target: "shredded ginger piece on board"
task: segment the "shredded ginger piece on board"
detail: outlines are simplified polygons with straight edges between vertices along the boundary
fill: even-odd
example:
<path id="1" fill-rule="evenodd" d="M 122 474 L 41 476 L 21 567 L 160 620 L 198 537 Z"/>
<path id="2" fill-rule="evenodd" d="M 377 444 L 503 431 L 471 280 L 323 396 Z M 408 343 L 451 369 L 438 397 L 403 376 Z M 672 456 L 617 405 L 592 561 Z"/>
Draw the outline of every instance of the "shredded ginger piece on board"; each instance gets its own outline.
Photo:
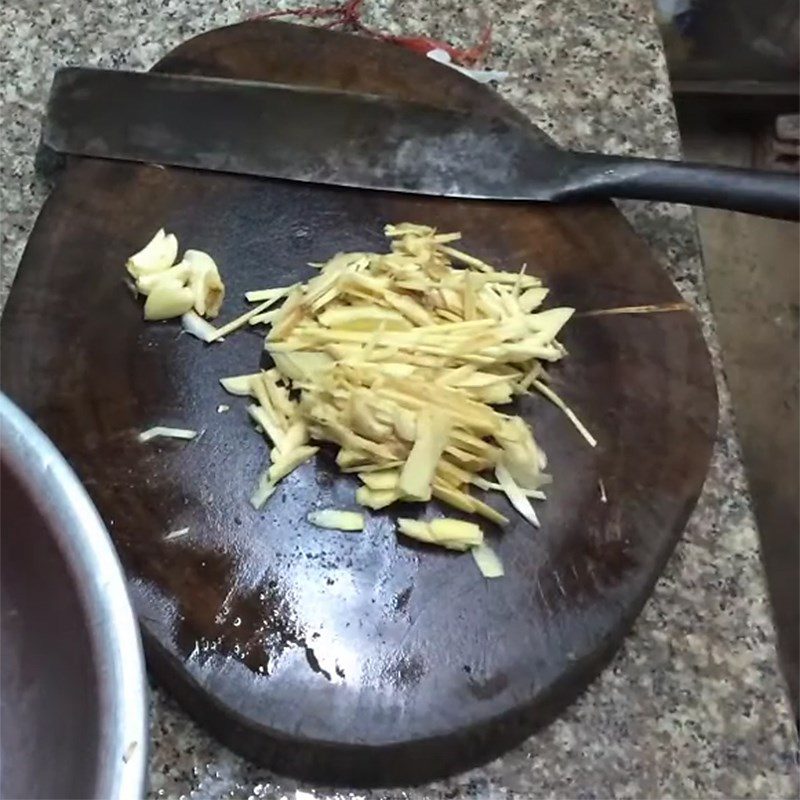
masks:
<path id="1" fill-rule="evenodd" d="M 488 544 L 484 543 L 471 549 L 471 554 L 483 577 L 490 579 L 504 576 L 504 571 L 502 563 L 499 557 Z"/>
<path id="2" fill-rule="evenodd" d="M 173 531 L 164 536 L 164 541 L 168 541 L 176 539 L 181 538 L 189 533 L 190 529 L 189 527 L 185 527 Z"/>
<path id="3" fill-rule="evenodd" d="M 307 516 L 308 521 L 312 524 L 318 527 L 334 530 L 347 531 L 362 531 L 364 527 L 364 519 L 363 515 L 357 512 L 337 510 L 335 509 L 324 509 L 310 512 Z"/>
<path id="4" fill-rule="evenodd" d="M 408 537 L 427 543 L 439 545 L 446 548 L 460 551 L 464 551 L 479 546 L 483 543 L 483 533 L 480 527 L 476 524 L 457 519 L 447 518 L 442 518 L 426 521 L 401 518 L 398 521 L 398 531 Z"/>
<path id="5" fill-rule="evenodd" d="M 163 426 L 156 426 L 140 433 L 137 438 L 141 442 L 146 442 L 156 438 L 170 438 L 184 440 L 192 440 L 198 436 L 198 432 L 194 430 Z"/>
<path id="6" fill-rule="evenodd" d="M 535 440 L 532 428 L 520 417 L 497 409 L 534 390 L 559 406 L 592 446 L 597 443 L 575 414 L 545 382 L 544 365 L 559 361 L 567 352 L 557 338 L 575 311 L 568 307 L 541 309 L 548 292 L 539 279 L 522 268 L 509 273 L 455 245 L 461 233 L 440 233 L 434 227 L 408 222 L 385 227 L 389 251 L 340 253 L 313 267 L 318 271 L 308 282 L 247 292 L 246 298 L 259 304 L 217 329 L 200 318 L 198 286 L 215 287 L 215 266 L 208 255 L 190 250 L 178 265 L 176 237 L 162 231 L 127 263 L 129 272 L 150 298 L 160 292 L 161 312 L 185 305 L 191 290 L 194 303 L 181 310 L 187 330 L 209 343 L 249 325 L 266 328 L 265 347 L 274 367 L 221 379 L 222 387 L 231 394 L 251 398 L 247 411 L 269 448 L 270 463 L 259 478 L 250 503 L 260 509 L 284 479 L 319 451 L 313 442 L 327 442 L 339 449 L 335 459 L 340 471 L 356 473 L 361 483 L 355 499 L 363 506 L 377 511 L 398 502 L 427 502 L 430 498 L 504 526 L 509 518 L 472 491 L 502 492 L 530 525 L 539 525 L 530 499 L 544 500 L 541 487 L 550 482 L 546 456 Z M 421 541 L 464 551 L 483 544 L 483 532 L 475 523 L 446 518 L 427 522 L 403 518 L 398 531 Z M 197 432 L 156 427 L 140 436 L 143 441 L 158 435 L 193 439 Z M 311 520 L 336 521 L 336 509 L 312 512 Z M 219 294 L 205 297 L 205 315 L 213 315 Z M 202 284 L 193 271 L 200 271 L 208 282 Z"/>
<path id="7" fill-rule="evenodd" d="M 248 291 L 247 299 L 260 304 L 214 332 L 216 336 L 229 333 L 249 323 L 267 328 L 265 347 L 275 364 L 272 369 L 220 379 L 228 393 L 252 398 L 248 412 L 270 447 L 271 466 L 264 472 L 252 500 L 254 507 L 263 505 L 281 480 L 317 452 L 311 442 L 329 442 L 338 447 L 337 464 L 343 472 L 355 472 L 363 484 L 355 494 L 358 504 L 376 511 L 398 502 L 426 502 L 432 497 L 465 513 L 482 516 L 501 526 L 509 520 L 472 490 L 503 491 L 515 509 L 533 525 L 539 525 L 530 499 L 545 499 L 540 488 L 551 480 L 544 470 L 546 458 L 526 421 L 493 408 L 535 390 L 559 404 L 574 423 L 577 418 L 541 379 L 543 364 L 560 360 L 566 352 L 557 337 L 574 312 L 572 308 L 539 308 L 548 295 L 540 280 L 524 269 L 505 273 L 487 261 L 452 245 L 462 237 L 413 222 L 386 226 L 390 251 L 339 253 L 318 266 L 318 273 L 305 283 Z M 440 533 L 457 526 L 406 520 L 399 530 L 406 535 L 449 548 L 468 549 L 482 542 L 481 528 L 468 529 L 467 540 Z M 495 472 L 497 484 L 483 476 Z"/>
<path id="8" fill-rule="evenodd" d="M 182 327 L 185 332 L 207 343 L 214 340 L 216 331 L 215 327 L 201 317 L 194 311 L 190 310 L 181 317 Z"/>

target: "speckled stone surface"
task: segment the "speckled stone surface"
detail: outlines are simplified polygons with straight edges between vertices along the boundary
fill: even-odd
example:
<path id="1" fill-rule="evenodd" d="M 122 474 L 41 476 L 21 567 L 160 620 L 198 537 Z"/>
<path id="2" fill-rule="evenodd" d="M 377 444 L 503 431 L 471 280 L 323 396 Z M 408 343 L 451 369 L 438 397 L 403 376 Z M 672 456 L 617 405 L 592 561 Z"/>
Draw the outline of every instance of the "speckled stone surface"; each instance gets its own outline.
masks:
<path id="1" fill-rule="evenodd" d="M 150 790 L 153 797 L 396 798 L 622 798 L 786 798 L 798 796 L 798 752 L 779 673 L 754 528 L 702 274 L 693 219 L 687 208 L 631 203 L 623 208 L 636 229 L 648 240 L 686 298 L 697 306 L 718 369 L 721 406 L 719 434 L 709 478 L 686 532 L 646 608 L 611 666 L 557 722 L 512 752 L 486 766 L 447 781 L 407 791 L 331 792 L 278 778 L 239 759 L 202 732 L 161 691 L 153 690 Z M 496 0 L 482 4 L 494 23 L 494 41 L 488 65 L 512 73 L 501 92 L 564 146 L 677 157 L 680 147 L 660 43 L 648 0 Z M 208 0 L 6 0 L 0 18 L 2 154 L 0 181 L 3 214 L 0 301 L 4 301 L 46 188 L 34 175 L 32 161 L 41 113 L 54 68 L 70 63 L 145 69 L 186 37 L 282 5 Z M 395 33 L 424 33 L 467 45 L 481 24 L 475 5 L 457 0 L 366 0 L 365 21 Z"/>

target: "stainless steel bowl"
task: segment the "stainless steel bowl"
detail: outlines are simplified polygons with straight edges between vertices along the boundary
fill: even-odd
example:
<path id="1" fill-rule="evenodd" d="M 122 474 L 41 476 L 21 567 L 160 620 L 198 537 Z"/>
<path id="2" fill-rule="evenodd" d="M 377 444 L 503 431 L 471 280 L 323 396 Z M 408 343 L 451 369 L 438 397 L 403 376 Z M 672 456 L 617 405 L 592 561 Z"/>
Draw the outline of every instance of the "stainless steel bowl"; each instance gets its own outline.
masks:
<path id="1" fill-rule="evenodd" d="M 4 798 L 96 798 L 106 800 L 142 797 L 147 745 L 144 670 L 138 630 L 127 595 L 122 571 L 102 521 L 73 472 L 44 434 L 4 395 L 0 395 L 0 726 L 0 795 Z"/>

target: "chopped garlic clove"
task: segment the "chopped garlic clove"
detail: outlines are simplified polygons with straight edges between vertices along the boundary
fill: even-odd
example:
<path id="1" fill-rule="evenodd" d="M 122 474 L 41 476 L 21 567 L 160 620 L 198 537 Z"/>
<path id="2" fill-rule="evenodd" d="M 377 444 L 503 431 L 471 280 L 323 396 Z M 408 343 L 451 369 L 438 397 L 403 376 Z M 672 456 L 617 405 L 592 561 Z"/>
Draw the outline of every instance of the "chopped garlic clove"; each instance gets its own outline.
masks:
<path id="1" fill-rule="evenodd" d="M 150 274 L 144 274 L 136 281 L 136 288 L 139 294 L 149 295 L 155 286 L 162 281 L 169 280 L 176 281 L 182 285 L 184 285 L 190 274 L 190 267 L 182 262 L 163 271 Z"/>
<path id="2" fill-rule="evenodd" d="M 311 512 L 307 516 L 308 521 L 315 526 L 328 529 L 346 531 L 362 531 L 364 527 L 364 518 L 362 514 L 355 512 L 332 509 L 325 509 Z"/>
<path id="3" fill-rule="evenodd" d="M 128 258 L 126 265 L 128 272 L 135 278 L 148 274 L 164 271 L 173 265 L 177 257 L 178 247 L 177 238 L 172 234 L 166 234 L 164 229 L 160 229 L 143 249 Z"/>
<path id="4" fill-rule="evenodd" d="M 494 550 L 488 544 L 484 543 L 471 549 L 471 554 L 483 577 L 490 579 L 501 577 L 505 574 L 501 560 Z"/>
<path id="5" fill-rule="evenodd" d="M 194 301 L 193 292 L 188 288 L 183 286 L 180 281 L 167 279 L 156 283 L 147 297 L 144 308 L 144 316 L 146 320 L 155 321 L 181 316 L 191 309 Z"/>
<path id="6" fill-rule="evenodd" d="M 160 229 L 146 247 L 129 258 L 126 264 L 127 271 L 136 279 L 136 291 L 148 297 L 145 306 L 145 319 L 156 320 L 180 316 L 193 307 L 201 315 L 216 316 L 224 296 L 224 287 L 216 265 L 209 255 L 200 251 L 188 250 L 180 264 L 174 264 L 178 249 L 177 237 Z M 208 340 L 209 332 L 191 324 L 187 329 L 199 338 Z M 187 306 L 188 299 L 191 294 L 192 302 Z"/>
<path id="7" fill-rule="evenodd" d="M 189 279 L 189 287 L 192 291 L 194 296 L 194 308 L 199 315 L 213 318 L 217 316 L 225 296 L 225 290 L 216 263 L 206 252 L 195 250 L 187 250 L 184 255 L 182 263 L 188 266 L 190 270 Z"/>
<path id="8" fill-rule="evenodd" d="M 181 317 L 181 321 L 183 330 L 195 337 L 207 343 L 213 340 L 216 330 L 213 326 L 201 317 L 195 311 L 190 310 Z"/>

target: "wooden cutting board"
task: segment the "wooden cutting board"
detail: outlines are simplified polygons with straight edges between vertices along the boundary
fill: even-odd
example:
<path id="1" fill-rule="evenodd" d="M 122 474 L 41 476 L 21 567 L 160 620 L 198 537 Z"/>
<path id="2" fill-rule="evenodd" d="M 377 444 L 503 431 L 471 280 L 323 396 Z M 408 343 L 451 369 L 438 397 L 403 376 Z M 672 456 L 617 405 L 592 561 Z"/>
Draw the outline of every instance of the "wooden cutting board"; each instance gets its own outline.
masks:
<path id="1" fill-rule="evenodd" d="M 562 338 L 571 355 L 552 370 L 553 382 L 600 442 L 592 450 L 559 411 L 539 396 L 518 402 L 517 410 L 533 423 L 556 478 L 536 531 L 506 509 L 514 524 L 489 536 L 507 568 L 505 579 L 485 581 L 470 558 L 396 539 L 393 511 L 371 514 L 364 535 L 339 534 L 310 527 L 304 517 L 312 507 L 352 507 L 356 481 L 337 472 L 325 454 L 292 475 L 259 513 L 246 502 L 268 453 L 238 401 L 223 394 L 218 377 L 252 371 L 261 358 L 261 334 L 246 330 L 211 348 L 183 334 L 176 323 L 147 324 L 123 282 L 125 259 L 162 226 L 177 234 L 182 246 L 210 251 L 220 265 L 228 287 L 227 319 L 242 311 L 244 290 L 288 283 L 313 273 L 306 265 L 338 251 L 386 248 L 381 231 L 387 221 L 416 221 L 463 232 L 465 249 L 515 271 L 523 261 L 552 288 L 551 301 L 584 310 L 680 300 L 677 291 L 647 249 L 610 204 L 557 207 L 432 199 L 309 186 L 176 169 L 73 159 L 38 217 L 2 325 L 2 388 L 45 429 L 76 469 L 107 523 L 129 578 L 152 671 L 194 716 L 232 748 L 287 775 L 355 785 L 419 782 L 485 761 L 517 743 L 573 699 L 609 659 L 637 616 L 692 510 L 706 473 L 716 426 L 716 386 L 698 323 L 690 312 L 574 318 Z M 370 92 L 524 119 L 493 92 L 430 60 L 371 40 L 279 23 L 249 22 L 200 36 L 175 49 L 156 69 Z M 138 443 L 136 433 L 158 423 L 205 430 L 200 441 Z M 189 526 L 189 535 L 165 541 L 165 533 Z"/>

